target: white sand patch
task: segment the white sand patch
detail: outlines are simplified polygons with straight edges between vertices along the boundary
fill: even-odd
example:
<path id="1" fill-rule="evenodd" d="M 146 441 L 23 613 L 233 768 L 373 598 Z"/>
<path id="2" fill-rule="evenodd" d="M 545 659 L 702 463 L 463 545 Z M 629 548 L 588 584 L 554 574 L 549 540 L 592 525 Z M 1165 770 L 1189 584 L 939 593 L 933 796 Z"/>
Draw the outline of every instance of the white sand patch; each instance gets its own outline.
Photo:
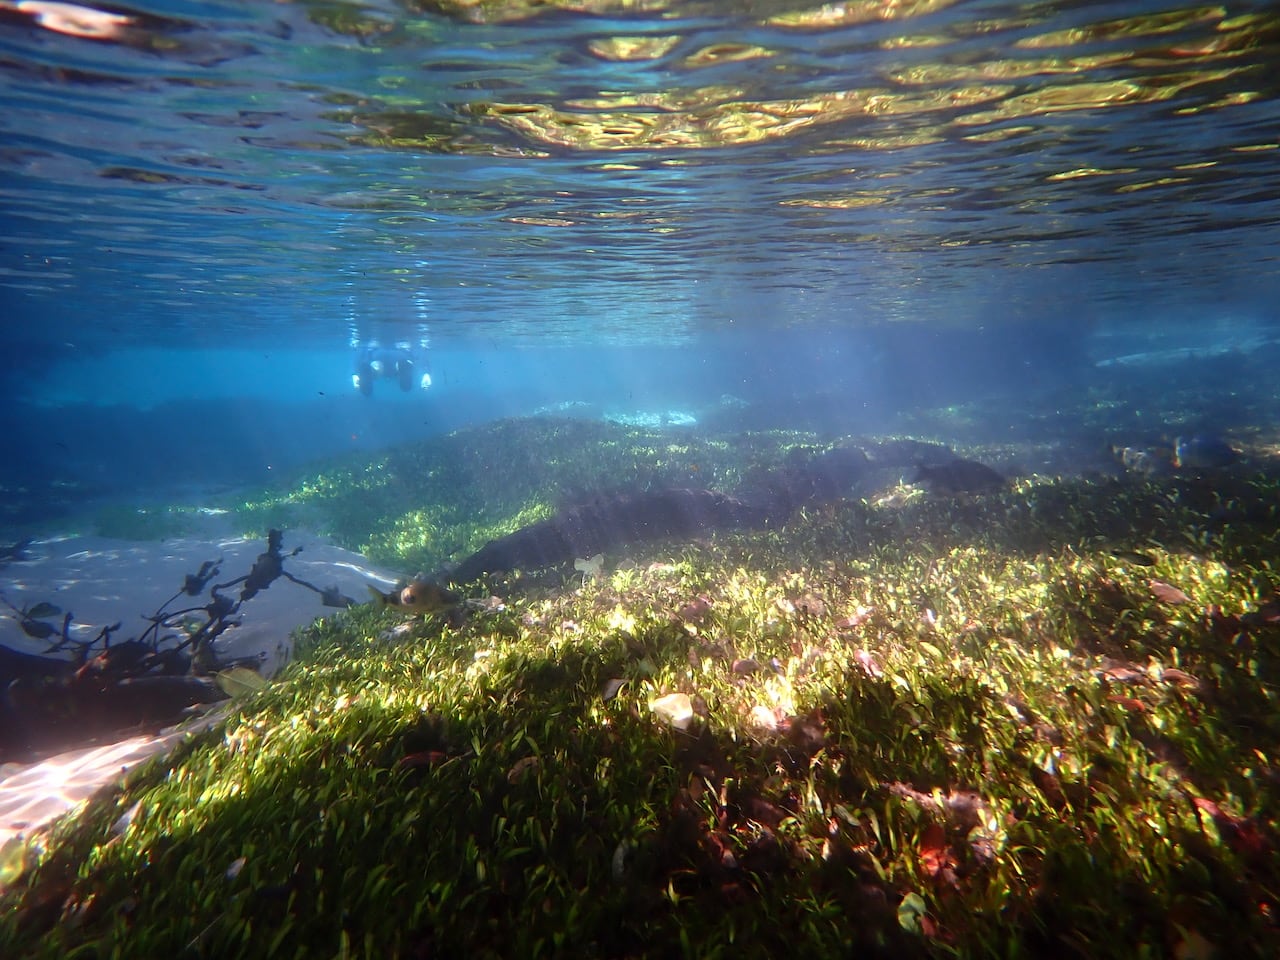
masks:
<path id="1" fill-rule="evenodd" d="M 181 589 L 186 573 L 195 574 L 203 561 L 222 559 L 221 573 L 208 584 L 224 583 L 248 573 L 258 555 L 266 550 L 265 539 L 251 540 L 136 542 L 93 537 L 76 537 L 34 542 L 27 552 L 33 558 L 0 566 L 0 593 L 21 610 L 45 601 L 73 614 L 71 637 L 86 641 L 95 637 L 102 626 L 122 622 L 116 641 L 139 636 L 149 624 L 144 618 Z M 14 836 L 26 834 L 69 810 L 149 757 L 168 751 L 187 734 L 187 728 L 73 751 L 30 765 L 8 764 L 0 768 L 0 846 Z M 230 629 L 215 643 L 220 658 L 265 655 L 264 672 L 273 672 L 288 655 L 290 632 L 336 610 L 324 607 L 318 594 L 282 578 L 244 604 L 236 617 L 242 625 Z M 387 590 L 398 577 L 370 565 L 366 559 L 308 534 L 285 532 L 283 553 L 302 545 L 302 553 L 284 560 L 285 571 L 322 589 L 336 585 L 341 593 L 362 602 L 368 599 L 368 584 Z M 29 653 L 43 653 L 49 644 L 24 635 L 18 617 L 5 607 L 0 622 L 0 643 Z M 168 609 L 175 610 L 209 603 L 208 588 L 200 597 L 179 597 Z M 239 586 L 222 591 L 238 599 Z M 61 616 L 47 621 L 61 628 Z"/>
<path id="2" fill-rule="evenodd" d="M 211 713 L 178 729 L 171 728 L 156 735 L 139 735 L 116 743 L 74 750 L 30 765 L 12 764 L 0 765 L 0 849 L 12 838 L 25 836 L 81 804 L 103 786 L 122 779 L 130 771 L 149 758 L 166 753 L 189 736 L 212 725 L 222 718 L 224 710 L 216 707 Z"/>

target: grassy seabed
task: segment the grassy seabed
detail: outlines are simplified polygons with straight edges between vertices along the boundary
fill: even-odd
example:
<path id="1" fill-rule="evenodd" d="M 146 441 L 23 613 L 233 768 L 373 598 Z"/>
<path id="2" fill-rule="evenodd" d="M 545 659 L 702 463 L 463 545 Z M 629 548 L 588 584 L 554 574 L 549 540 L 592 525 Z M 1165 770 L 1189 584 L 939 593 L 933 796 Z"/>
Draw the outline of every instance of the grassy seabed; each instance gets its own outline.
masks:
<path id="1" fill-rule="evenodd" d="M 1265 468 L 1228 477 L 1023 479 L 996 493 L 940 499 L 904 489 L 801 510 L 782 528 L 626 548 L 595 577 L 567 569 L 494 577 L 465 591 L 487 602 L 460 619 L 415 619 L 367 605 L 312 625 L 284 676 L 239 703 L 229 720 L 32 839 L 27 870 L 0 895 L 0 943 L 5 957 L 477 957 L 854 956 L 1212 957 L 1280 955 L 1280 860 L 1274 818 L 1280 787 L 1280 603 L 1276 597 L 1278 483 Z M 606 487 L 654 463 L 652 481 L 732 488 L 753 469 L 782 463 L 795 438 L 738 446 L 582 425 L 504 425 L 460 456 L 447 441 L 366 470 L 343 467 L 240 512 L 274 525 L 302 500 L 341 537 L 412 568 L 430 569 L 551 510 L 556 489 Z"/>

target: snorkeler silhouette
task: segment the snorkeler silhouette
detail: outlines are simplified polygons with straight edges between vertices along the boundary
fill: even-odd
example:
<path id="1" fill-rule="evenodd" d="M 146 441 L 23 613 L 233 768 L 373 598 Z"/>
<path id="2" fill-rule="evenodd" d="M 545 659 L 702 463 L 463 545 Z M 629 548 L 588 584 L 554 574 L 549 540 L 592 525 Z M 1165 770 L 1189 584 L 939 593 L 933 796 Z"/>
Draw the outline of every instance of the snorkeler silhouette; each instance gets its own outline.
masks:
<path id="1" fill-rule="evenodd" d="M 432 384 L 430 373 L 425 371 L 417 377 L 415 358 L 408 344 L 398 343 L 391 347 L 381 347 L 376 342 L 357 348 L 352 384 L 365 396 L 371 396 L 375 379 L 395 379 L 403 392 L 410 392 L 416 384 L 425 390 Z"/>
<path id="2" fill-rule="evenodd" d="M 354 357 L 353 385 L 363 396 L 372 397 L 375 381 L 383 379 L 396 381 L 403 392 L 408 393 L 416 387 L 426 391 L 432 384 L 429 359 L 430 341 L 427 322 L 428 300 L 424 295 L 414 295 L 411 306 L 395 308 L 394 313 L 412 312 L 417 320 L 411 324 L 400 323 L 390 324 L 361 318 L 371 310 L 358 306 L 356 294 L 348 297 L 348 342 Z"/>

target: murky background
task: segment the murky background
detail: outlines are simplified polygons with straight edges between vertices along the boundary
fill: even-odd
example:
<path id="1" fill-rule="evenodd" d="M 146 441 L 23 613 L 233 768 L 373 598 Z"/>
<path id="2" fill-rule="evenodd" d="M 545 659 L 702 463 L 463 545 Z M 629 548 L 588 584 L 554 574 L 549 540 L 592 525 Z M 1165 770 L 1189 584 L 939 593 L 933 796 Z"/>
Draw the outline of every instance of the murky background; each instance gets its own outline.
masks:
<path id="1" fill-rule="evenodd" d="M 128 484 L 256 480 L 285 464 L 566 404 L 586 404 L 594 414 L 697 416 L 729 397 L 779 410 L 815 392 L 832 429 L 863 432 L 918 404 L 954 403 L 998 393 L 1032 400 L 1055 388 L 1083 403 L 1098 382 L 1136 386 L 1138 398 L 1205 377 L 1205 358 L 1267 350 L 1274 339 L 1280 131 L 1275 64 L 1280 18 L 1271 4 L 913 2 L 189 3 L 83 6 L 40 0 L 3 0 L 0 4 L 0 297 L 4 301 L 3 428 L 14 444 L 5 489 L 109 490 L 128 464 Z M 415 389 L 361 397 L 350 380 L 360 349 L 399 343 L 416 351 Z"/>

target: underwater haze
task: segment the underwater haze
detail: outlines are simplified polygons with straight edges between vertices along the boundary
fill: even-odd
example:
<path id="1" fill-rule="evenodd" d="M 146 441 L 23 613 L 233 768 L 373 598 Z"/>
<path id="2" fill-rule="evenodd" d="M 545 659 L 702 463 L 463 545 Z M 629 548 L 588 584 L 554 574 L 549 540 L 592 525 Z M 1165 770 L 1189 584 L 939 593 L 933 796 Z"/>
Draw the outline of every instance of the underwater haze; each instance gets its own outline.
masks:
<path id="1" fill-rule="evenodd" d="M 225 3 L 94 7 L 8 0 L 0 4 L 0 83 L 5 93 L 0 281 L 5 316 L 1 414 L 20 454 L 7 460 L 5 485 L 104 492 L 129 464 L 129 480 L 235 483 L 316 456 L 387 443 L 568 402 L 645 415 L 733 398 L 772 409 L 813 393 L 855 433 L 913 405 L 1089 382 L 1098 361 L 1137 355 L 1255 354 L 1274 345 L 1277 278 L 1276 14 L 1270 4 L 1082 3 L 751 4 Z M 349 382 L 360 344 L 429 344 L 432 390 L 360 404 Z"/>
<path id="2" fill-rule="evenodd" d="M 726 394 L 766 406 L 813 391 L 854 416 L 999 391 L 1083 381 L 1108 357 L 1185 350 L 1254 352 L 1274 340 L 1277 273 L 1276 10 L 1268 3 L 913 3 L 160 3 L 124 7 L 7 0 L 0 4 L 0 83 L 5 94 L 0 264 L 6 433 L 21 444 L 6 481 L 108 484 L 123 460 L 167 480 L 157 461 L 201 462 L 201 477 L 256 479 L 269 466 L 579 400 L 642 413 L 714 403 Z M 429 343 L 434 386 L 407 407 L 381 395 L 360 405 L 349 383 L 357 344 Z"/>
<path id="3" fill-rule="evenodd" d="M 273 956 L 593 956 L 852 956 L 1280 956 L 1280 546 L 1280 10 L 1274 2 L 927 0 L 0 0 L 0 924 L 0 955 Z M 121 763 L 69 752 L 129 745 L 143 773 L 121 782 Z"/>

